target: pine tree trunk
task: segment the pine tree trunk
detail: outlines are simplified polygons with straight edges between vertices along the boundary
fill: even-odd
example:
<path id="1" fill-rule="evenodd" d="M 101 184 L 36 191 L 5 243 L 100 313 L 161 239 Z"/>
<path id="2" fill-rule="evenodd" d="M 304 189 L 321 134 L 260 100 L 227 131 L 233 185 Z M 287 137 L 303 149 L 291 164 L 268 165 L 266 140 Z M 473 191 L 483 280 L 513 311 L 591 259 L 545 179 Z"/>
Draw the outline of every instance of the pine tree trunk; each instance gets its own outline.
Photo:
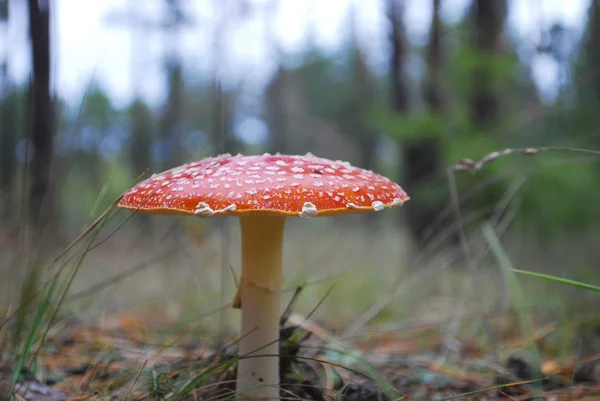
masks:
<path id="1" fill-rule="evenodd" d="M 600 0 L 592 0 L 588 13 L 589 16 L 587 26 L 586 39 L 583 45 L 586 62 L 585 72 L 587 76 L 585 79 L 590 85 L 593 91 L 593 94 L 595 101 L 600 103 Z"/>
<path id="2" fill-rule="evenodd" d="M 287 136 L 289 135 L 287 110 L 285 96 L 288 73 L 283 66 L 280 66 L 276 75 L 267 89 L 266 94 L 267 108 L 267 120 L 270 128 L 269 147 L 269 152 L 273 154 L 279 152 L 284 154 L 287 153 Z"/>
<path id="3" fill-rule="evenodd" d="M 400 144 L 401 160 L 399 177 L 403 177 L 402 183 L 416 198 L 420 192 L 424 195 L 422 201 L 411 205 L 411 211 L 407 216 L 407 222 L 412 233 L 420 242 L 427 235 L 435 232 L 433 225 L 443 205 L 433 199 L 431 193 L 442 171 L 442 154 L 439 140 L 434 133 L 422 132 L 423 138 L 407 140 Z M 404 3 L 399 0 L 389 0 L 389 17 L 392 27 L 392 43 L 393 53 L 391 66 L 394 107 L 399 114 L 408 114 L 410 107 L 408 81 L 403 69 L 407 57 L 408 49 L 403 22 Z M 445 108 L 442 86 L 443 53 L 442 44 L 442 25 L 440 17 L 441 0 L 433 0 L 433 11 L 427 55 L 427 76 L 424 90 L 427 107 L 434 115 L 443 115 Z"/>
<path id="4" fill-rule="evenodd" d="M 13 184 L 17 166 L 16 149 L 18 136 L 17 131 L 17 98 L 12 94 L 13 90 L 12 84 L 8 75 L 8 46 L 5 46 L 4 51 L 0 56 L 0 130 L 2 133 L 0 136 L 0 219 L 7 222 L 13 214 L 14 201 Z M 7 36 L 8 32 L 9 11 L 8 1 L 0 1 L 0 24 L 3 30 L 2 34 Z"/>
<path id="5" fill-rule="evenodd" d="M 357 95 L 355 108 L 356 116 L 358 122 L 356 127 L 359 140 L 361 157 L 361 167 L 370 170 L 377 170 L 377 145 L 378 141 L 377 132 L 370 126 L 366 122 L 365 116 L 375 99 L 374 86 L 373 82 L 363 56 L 359 48 L 357 47 L 355 61 L 355 83 L 357 90 Z"/>
<path id="6" fill-rule="evenodd" d="M 15 199 L 14 198 L 14 181 L 17 171 L 17 163 L 16 150 L 17 146 L 19 125 L 17 119 L 19 118 L 18 105 L 18 99 L 15 93 L 10 93 L 10 86 L 5 76 L 2 83 L 4 87 L 2 95 L 2 100 L 0 104 L 0 128 L 2 132 L 0 136 L 0 200 L 2 220 L 6 221 L 11 219 L 14 214 Z"/>
<path id="7" fill-rule="evenodd" d="M 434 190 L 444 191 L 439 186 L 439 178 L 442 173 L 442 163 L 443 157 L 439 139 L 430 133 L 423 133 L 425 138 L 411 141 L 405 145 L 405 173 L 407 178 L 405 185 L 415 191 L 415 196 L 424 192 L 424 198 L 430 198 L 414 206 L 406 218 L 413 233 L 419 241 L 424 241 L 441 229 L 436 220 L 444 206 L 443 202 L 436 201 L 432 195 Z M 442 37 L 442 24 L 440 16 L 441 0 L 433 0 L 433 9 L 429 40 L 427 48 L 427 76 L 425 82 L 424 91 L 427 107 L 433 116 L 443 116 L 446 108 L 442 86 L 443 60 Z"/>
<path id="8" fill-rule="evenodd" d="M 238 143 L 232 135 L 232 105 L 231 97 L 228 93 L 224 92 L 219 81 L 213 81 L 212 104 L 212 115 L 213 119 L 212 124 L 212 130 L 214 146 L 216 154 L 228 153 L 233 154 L 240 151 L 240 147 Z"/>
<path id="9" fill-rule="evenodd" d="M 392 102 L 394 110 L 400 114 L 407 114 L 409 110 L 409 90 L 408 79 L 404 70 L 405 63 L 408 55 L 408 47 L 403 19 L 404 15 L 404 0 L 388 0 L 388 17 L 392 28 L 391 37 L 392 50 L 390 70 L 392 85 Z"/>
<path id="10" fill-rule="evenodd" d="M 356 92 L 349 111 L 347 124 L 350 125 L 344 129 L 357 140 L 359 147 L 359 165 L 366 170 L 378 171 L 377 147 L 378 143 L 378 133 L 368 122 L 366 117 L 375 99 L 375 86 L 362 52 L 356 39 L 356 34 L 353 15 L 353 20 L 354 54 L 353 60 L 354 75 L 353 79 Z M 373 213 L 369 213 L 363 217 L 369 228 L 376 230 L 378 221 L 381 219 L 381 214 Z M 369 232 L 369 238 L 373 238 Z"/>
<path id="11" fill-rule="evenodd" d="M 130 115 L 131 121 L 131 143 L 130 156 L 134 173 L 136 175 L 142 174 L 147 169 L 151 168 L 151 145 L 153 140 L 152 136 L 152 117 L 150 112 L 142 101 L 138 99 L 134 103 L 131 109 Z"/>
<path id="12" fill-rule="evenodd" d="M 409 113 L 410 109 L 410 98 L 408 78 L 405 71 L 405 65 L 408 54 L 408 46 L 404 24 L 404 9 L 405 5 L 404 0 L 388 0 L 388 17 L 391 27 L 391 37 L 392 53 L 390 59 L 390 67 L 392 107 L 395 112 L 400 115 L 405 115 Z M 398 166 L 398 178 L 409 191 L 411 188 L 411 181 L 413 178 L 413 167 L 411 162 L 411 158 L 408 158 L 410 151 L 410 145 L 400 141 L 399 145 Z M 409 220 L 409 228 L 414 232 L 414 227 Z"/>
<path id="13" fill-rule="evenodd" d="M 158 171 L 151 171 L 152 167 L 151 148 L 154 139 L 153 130 L 153 122 L 151 113 L 141 99 L 136 99 L 133 104 L 130 111 L 130 131 L 131 135 L 130 152 L 130 159 L 135 179 L 146 170 L 150 170 L 149 174 L 143 178 L 149 177 L 152 173 Z M 152 216 L 139 213 L 135 220 L 139 224 L 140 232 L 147 237 L 151 237 L 153 231 Z"/>
<path id="14" fill-rule="evenodd" d="M 173 59 L 168 61 L 167 73 L 169 93 L 168 98 L 163 117 L 161 131 L 162 138 L 161 157 L 162 168 L 163 170 L 177 166 L 182 163 L 181 150 L 181 116 L 183 96 L 183 81 L 181 65 L 178 60 Z"/>
<path id="15" fill-rule="evenodd" d="M 47 222 L 52 210 L 51 203 L 51 193 L 50 170 L 53 153 L 54 126 L 53 103 L 50 91 L 50 71 L 51 65 L 50 42 L 50 1 L 29 0 L 29 22 L 32 57 L 31 108 L 30 112 L 31 124 L 31 141 L 30 194 L 30 217 L 33 223 L 38 226 Z"/>
<path id="16" fill-rule="evenodd" d="M 484 62 L 475 72 L 473 77 L 475 89 L 471 101 L 471 117 L 476 128 L 487 130 L 493 127 L 499 121 L 501 100 L 497 89 L 493 85 L 493 57 L 501 52 L 502 36 L 507 15 L 507 0 L 474 0 L 473 8 L 474 36 L 474 42 L 475 48 Z"/>

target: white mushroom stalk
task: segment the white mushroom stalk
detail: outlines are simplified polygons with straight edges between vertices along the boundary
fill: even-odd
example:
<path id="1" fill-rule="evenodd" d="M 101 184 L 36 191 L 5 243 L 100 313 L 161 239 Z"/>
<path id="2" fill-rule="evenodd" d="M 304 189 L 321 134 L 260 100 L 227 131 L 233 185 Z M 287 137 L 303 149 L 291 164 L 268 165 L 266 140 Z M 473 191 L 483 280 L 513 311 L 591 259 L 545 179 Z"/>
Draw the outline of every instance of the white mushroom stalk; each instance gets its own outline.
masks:
<path id="1" fill-rule="evenodd" d="M 242 311 L 241 333 L 237 383 L 237 392 L 252 400 L 279 400 L 279 330 L 280 308 L 280 289 L 283 281 L 282 270 L 282 252 L 285 217 L 279 216 L 240 216 L 242 240 L 242 278 L 240 284 Z"/>

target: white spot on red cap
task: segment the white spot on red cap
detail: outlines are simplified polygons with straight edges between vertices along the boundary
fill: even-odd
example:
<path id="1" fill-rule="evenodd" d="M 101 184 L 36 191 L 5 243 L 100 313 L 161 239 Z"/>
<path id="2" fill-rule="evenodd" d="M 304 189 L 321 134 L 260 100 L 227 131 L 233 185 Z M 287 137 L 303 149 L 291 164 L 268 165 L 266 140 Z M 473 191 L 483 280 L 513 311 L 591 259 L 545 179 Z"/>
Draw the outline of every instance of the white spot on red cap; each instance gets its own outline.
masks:
<path id="1" fill-rule="evenodd" d="M 375 201 L 370 205 L 373 207 L 374 211 L 380 211 L 384 210 L 385 207 L 383 202 L 379 201 Z"/>
<path id="2" fill-rule="evenodd" d="M 299 214 L 300 217 L 313 217 L 317 215 L 317 208 L 313 203 L 309 202 L 305 202 L 302 207 L 302 211 Z"/>
<path id="3" fill-rule="evenodd" d="M 399 198 L 394 198 L 391 204 L 392 207 L 399 207 L 403 205 L 404 201 Z"/>
<path id="4" fill-rule="evenodd" d="M 235 204 L 231 204 L 224 209 L 221 210 L 224 211 L 235 212 L 237 208 Z"/>
<path id="5" fill-rule="evenodd" d="M 214 213 L 214 212 L 208 204 L 204 202 L 200 202 L 196 207 L 194 214 L 201 217 L 211 217 Z"/>

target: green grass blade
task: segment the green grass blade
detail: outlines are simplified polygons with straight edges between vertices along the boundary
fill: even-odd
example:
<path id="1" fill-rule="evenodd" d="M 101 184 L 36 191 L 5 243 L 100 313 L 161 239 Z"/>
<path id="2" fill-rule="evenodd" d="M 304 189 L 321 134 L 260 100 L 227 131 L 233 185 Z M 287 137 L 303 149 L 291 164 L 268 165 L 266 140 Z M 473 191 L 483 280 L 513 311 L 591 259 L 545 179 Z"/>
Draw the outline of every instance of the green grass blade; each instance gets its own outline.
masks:
<path id="1" fill-rule="evenodd" d="M 93 216 L 95 216 L 98 208 L 102 203 L 106 197 L 106 195 L 108 192 L 108 188 L 109 188 L 107 184 L 106 184 L 101 188 L 100 192 L 96 198 L 96 199 L 89 214 L 88 218 L 85 224 L 86 227 L 90 225 L 93 221 Z"/>
<path id="2" fill-rule="evenodd" d="M 55 306 L 54 310 L 51 314 L 46 329 L 43 333 L 40 345 L 34 354 L 37 356 L 40 351 L 44 341 L 46 339 L 47 335 L 55 321 L 58 313 L 70 289 L 75 277 L 79 271 L 87 255 L 99 233 L 107 222 L 114 214 L 104 214 L 104 217 L 92 232 L 85 249 L 75 260 L 75 266 L 71 272 L 65 285 L 61 288 L 61 292 L 58 301 Z M 115 207 L 112 205 L 111 210 Z M 59 276 L 57 274 L 57 281 Z"/>
<path id="3" fill-rule="evenodd" d="M 509 295 L 515 308 L 521 309 L 525 307 L 524 291 L 519 281 L 513 273 L 514 268 L 510 260 L 492 227 L 488 224 L 485 224 L 482 229 L 484 236 L 490 247 L 490 249 L 497 262 L 508 288 Z M 526 321 L 522 321 L 522 327 L 527 328 L 528 334 L 533 333 L 533 330 L 528 319 Z"/>
<path id="4" fill-rule="evenodd" d="M 600 292 L 600 286 L 597 286 L 573 280 L 563 278 L 545 274 L 527 271 L 513 268 L 514 269 L 510 269 L 515 273 L 542 279 L 563 284 L 569 285 L 582 288 L 593 291 Z"/>
<path id="5" fill-rule="evenodd" d="M 332 366 L 336 366 L 361 375 L 370 379 L 388 396 L 391 401 L 400 400 L 404 398 L 396 389 L 391 382 L 380 373 L 379 373 L 375 367 L 362 357 L 362 354 L 354 350 L 349 346 L 338 338 L 332 336 L 328 338 L 328 342 L 332 345 L 336 346 L 339 349 L 330 349 L 329 352 L 337 352 L 352 359 L 357 366 L 360 367 L 360 371 L 351 369 L 347 366 L 339 365 L 321 360 L 301 357 L 297 356 L 298 359 L 304 359 L 317 361 L 321 363 L 326 363 Z"/>
<path id="6" fill-rule="evenodd" d="M 512 304 L 516 310 L 522 310 L 526 308 L 525 295 L 526 294 L 514 272 L 514 268 L 510 259 L 499 240 L 494 230 L 490 224 L 485 224 L 482 228 L 483 234 L 490 247 L 490 249 L 500 268 L 507 284 L 509 294 L 512 300 Z M 531 338 L 535 330 L 529 316 L 519 315 L 520 325 L 521 329 L 526 338 Z M 525 349 L 534 359 L 538 364 L 541 363 L 541 353 L 536 343 L 530 343 Z M 539 393 L 543 390 L 537 385 L 534 392 Z M 541 377 L 534 377 L 534 379 L 541 379 Z"/>
<path id="7" fill-rule="evenodd" d="M 232 367 L 237 361 L 237 359 L 229 359 L 221 362 L 215 366 L 210 368 L 194 377 L 186 382 L 181 389 L 166 399 L 169 401 L 179 401 L 184 397 L 192 392 L 196 387 L 202 383 L 206 382 L 210 382 L 210 378 L 223 371 Z"/>
<path id="8" fill-rule="evenodd" d="M 51 298 L 56 288 L 57 280 L 55 280 L 50 287 L 44 296 L 38 308 L 24 345 L 13 374 L 11 381 L 13 387 L 17 382 L 20 374 L 30 354 L 36 339 L 39 336 L 43 321 L 49 310 L 51 305 Z"/>

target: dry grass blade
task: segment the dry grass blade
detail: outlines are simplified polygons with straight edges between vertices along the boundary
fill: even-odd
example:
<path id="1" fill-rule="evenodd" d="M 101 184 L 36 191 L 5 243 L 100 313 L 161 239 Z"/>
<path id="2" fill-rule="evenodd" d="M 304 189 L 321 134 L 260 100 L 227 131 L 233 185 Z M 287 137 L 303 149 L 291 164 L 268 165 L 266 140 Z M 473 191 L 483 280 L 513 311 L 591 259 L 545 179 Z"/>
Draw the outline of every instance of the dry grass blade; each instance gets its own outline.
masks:
<path id="1" fill-rule="evenodd" d="M 121 200 L 125 193 L 120 194 L 104 212 L 90 225 L 74 240 L 58 255 L 50 265 L 51 266 L 59 260 L 77 244 L 84 238 L 92 232 L 96 227 L 102 223 L 113 210 L 117 207 L 120 200 Z M 138 176 L 134 183 L 135 184 L 137 183 L 148 173 L 149 169 L 146 169 L 143 173 Z"/>
<path id="2" fill-rule="evenodd" d="M 86 289 L 70 295 L 65 299 L 65 302 L 72 302 L 99 292 L 107 288 L 148 268 L 156 264 L 157 263 L 169 258 L 177 252 L 182 251 L 184 247 L 176 246 L 146 261 L 129 268 L 126 270 L 114 276 L 110 277 L 103 281 L 93 285 Z"/>
<path id="3" fill-rule="evenodd" d="M 462 171 L 474 173 L 479 171 L 489 164 L 501 158 L 511 155 L 518 154 L 528 156 L 535 155 L 544 152 L 563 152 L 576 153 L 600 156 L 600 151 L 581 148 L 557 147 L 530 147 L 526 148 L 508 148 L 503 150 L 490 153 L 477 161 L 470 159 L 463 159 L 450 168 L 454 171 Z"/>
<path id="4" fill-rule="evenodd" d="M 45 269 L 49 269 L 53 266 L 64 256 L 73 251 L 73 252 L 83 244 L 82 240 L 92 233 L 97 234 L 97 230 L 111 217 L 111 213 L 117 205 L 121 197 L 121 196 L 112 202 L 110 206 L 88 227 L 55 258 Z M 55 272 L 44 282 L 40 286 L 31 296 L 35 297 L 39 296 L 51 283 L 55 282 L 68 262 L 68 260 L 65 260 L 59 269 Z M 3 327 L 22 310 L 23 305 L 20 305 L 0 322 L 0 331 L 2 331 Z M 83 254 L 77 255 L 80 259 L 90 249 L 88 249 Z M 72 253 L 68 259 L 72 258 L 76 254 Z"/>
<path id="5" fill-rule="evenodd" d="M 145 367 L 147 362 L 147 360 L 146 360 L 138 371 L 135 377 L 127 391 L 124 395 L 121 400 L 124 401 L 125 401 L 132 391 L 139 378 Z"/>
<path id="6" fill-rule="evenodd" d="M 281 316 L 280 321 L 280 326 L 282 326 L 287 322 L 289 317 L 293 310 L 300 294 L 303 289 L 303 286 L 298 286 L 295 290 L 293 295 L 284 311 Z"/>
<path id="7" fill-rule="evenodd" d="M 539 383 L 546 379 L 535 379 L 537 380 L 522 381 L 518 381 L 505 384 L 491 386 L 489 387 L 480 389 L 470 392 L 459 394 L 441 399 L 441 401 L 445 401 L 464 398 L 467 399 L 466 397 L 485 393 L 491 390 L 497 390 L 514 386 L 534 384 Z M 528 398 L 529 400 L 531 396 L 529 394 Z"/>
<path id="8" fill-rule="evenodd" d="M 74 240 L 53 260 L 49 267 L 53 266 L 53 265 L 72 249 L 78 243 L 95 229 L 99 224 L 105 220 L 105 219 L 112 211 L 118 204 L 123 195 L 121 195 L 116 199 L 115 199 L 111 205 L 90 225 Z"/>

